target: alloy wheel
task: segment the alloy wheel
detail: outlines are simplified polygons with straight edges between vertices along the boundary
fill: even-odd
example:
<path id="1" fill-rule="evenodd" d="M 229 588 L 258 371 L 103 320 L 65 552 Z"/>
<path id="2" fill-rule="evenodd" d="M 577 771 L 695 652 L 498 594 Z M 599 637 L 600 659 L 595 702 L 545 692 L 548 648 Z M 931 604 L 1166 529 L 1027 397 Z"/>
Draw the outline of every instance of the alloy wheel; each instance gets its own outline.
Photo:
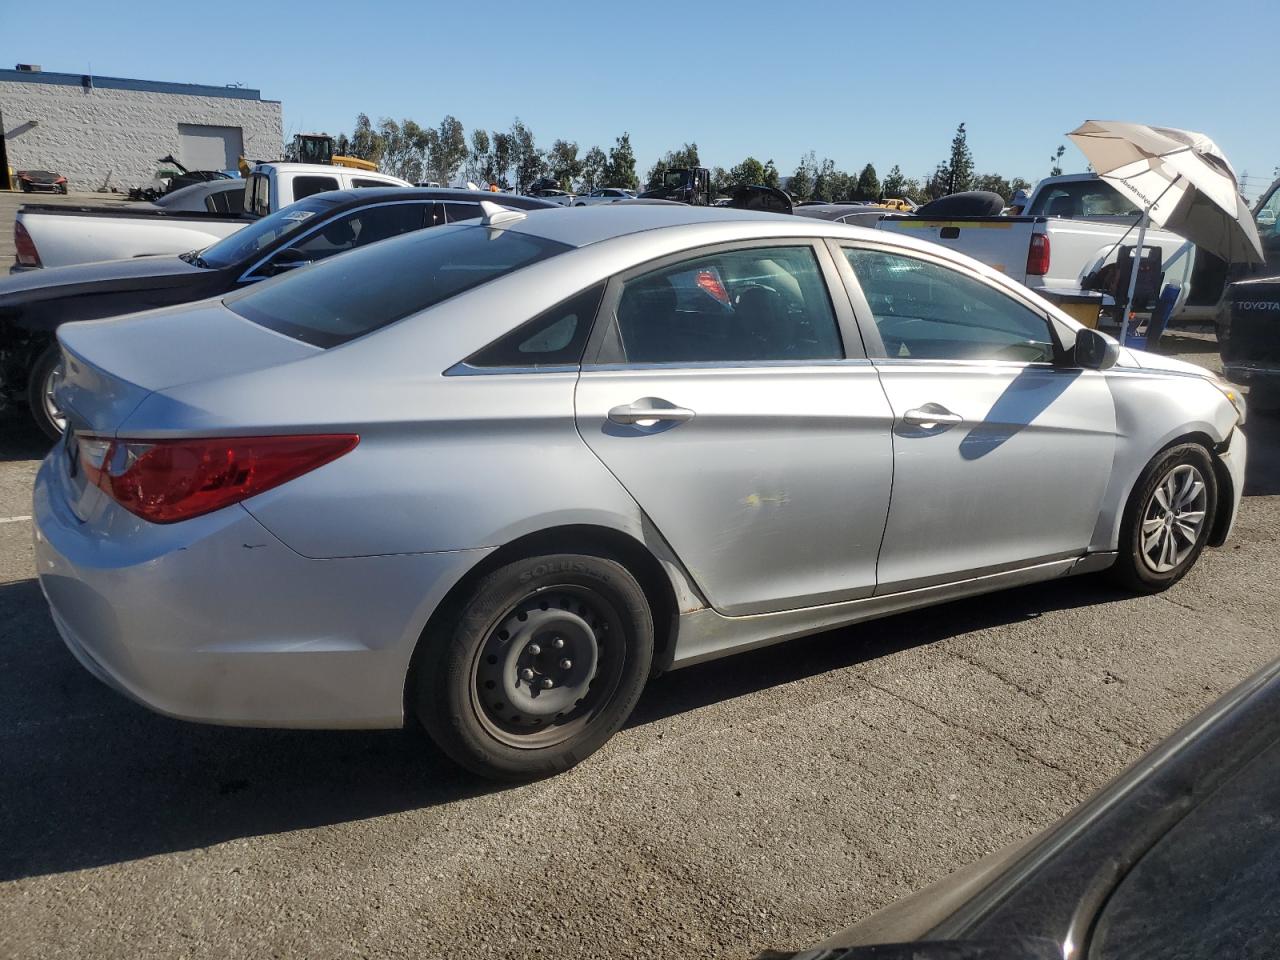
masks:
<path id="1" fill-rule="evenodd" d="M 41 395 L 44 413 L 50 422 L 55 425 L 60 433 L 65 432 L 67 420 L 65 416 L 57 404 L 54 396 L 56 389 L 61 382 L 64 374 L 63 362 L 61 359 L 49 369 L 42 386 Z"/>
<path id="2" fill-rule="evenodd" d="M 1141 529 L 1141 554 L 1146 565 L 1156 573 L 1168 573 L 1180 565 L 1196 547 L 1204 526 L 1207 507 L 1207 486 L 1201 473 L 1194 465 L 1184 463 L 1173 468 L 1155 488 L 1144 511 Z"/>

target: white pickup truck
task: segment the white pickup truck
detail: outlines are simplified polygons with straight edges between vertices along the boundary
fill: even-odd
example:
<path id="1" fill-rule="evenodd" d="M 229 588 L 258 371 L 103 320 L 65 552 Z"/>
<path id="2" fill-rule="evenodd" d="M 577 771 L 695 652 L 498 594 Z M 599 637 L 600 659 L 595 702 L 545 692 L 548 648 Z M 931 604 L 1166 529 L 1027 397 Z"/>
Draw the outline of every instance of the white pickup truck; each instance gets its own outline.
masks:
<path id="1" fill-rule="evenodd" d="M 1105 265 L 1116 261 L 1120 244 L 1131 246 L 1135 243 L 1139 211 L 1115 189 L 1091 173 L 1046 178 L 1038 183 L 1022 216 L 947 217 L 889 216 L 878 222 L 878 228 L 931 240 L 979 260 L 1040 293 L 1049 295 L 1078 293 L 1085 278 Z M 1180 284 L 1181 290 L 1174 316 L 1182 312 L 1190 296 L 1196 261 L 1196 248 L 1183 238 L 1162 229 L 1148 228 L 1145 241 L 1147 248 L 1160 248 L 1165 282 Z"/>
<path id="2" fill-rule="evenodd" d="M 179 211 L 140 205 L 76 206 L 31 203 L 20 208 L 15 218 L 14 241 L 17 257 L 11 272 L 149 255 L 170 255 L 201 249 L 239 230 L 253 220 L 313 194 L 333 190 L 368 187 L 411 186 L 406 181 L 379 173 L 318 164 L 268 163 L 257 165 L 244 182 L 244 214 L 236 215 L 204 211 Z"/>

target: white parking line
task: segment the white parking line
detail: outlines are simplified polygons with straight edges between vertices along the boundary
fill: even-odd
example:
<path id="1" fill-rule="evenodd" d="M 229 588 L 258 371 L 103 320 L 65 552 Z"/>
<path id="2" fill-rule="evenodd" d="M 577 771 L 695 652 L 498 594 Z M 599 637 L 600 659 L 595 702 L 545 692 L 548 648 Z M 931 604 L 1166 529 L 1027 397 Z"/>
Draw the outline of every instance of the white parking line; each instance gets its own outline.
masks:
<path id="1" fill-rule="evenodd" d="M 10 517 L 0 517 L 0 524 L 10 523 L 25 522 L 32 520 L 32 516 L 12 516 Z"/>

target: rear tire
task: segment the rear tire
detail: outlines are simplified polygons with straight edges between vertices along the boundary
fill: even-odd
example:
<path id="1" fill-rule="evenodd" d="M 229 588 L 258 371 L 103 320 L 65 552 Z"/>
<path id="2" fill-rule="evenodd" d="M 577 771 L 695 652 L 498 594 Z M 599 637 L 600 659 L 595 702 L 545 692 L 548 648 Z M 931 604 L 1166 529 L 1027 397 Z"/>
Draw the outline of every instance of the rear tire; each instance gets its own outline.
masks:
<path id="1" fill-rule="evenodd" d="M 33 420 L 43 433 L 54 442 L 60 439 L 65 428 L 65 421 L 52 402 L 52 392 L 62 374 L 62 361 L 61 352 L 56 342 L 42 352 L 29 372 L 27 390 L 27 399 Z"/>
<path id="2" fill-rule="evenodd" d="M 428 628 L 420 643 L 411 680 L 410 700 L 427 733 L 451 759 L 475 773 L 498 780 L 528 780 L 560 773 L 579 763 L 605 743 L 629 717 L 645 684 L 653 657 L 654 635 L 651 611 L 642 588 L 626 568 L 612 559 L 584 554 L 553 554 L 518 560 L 485 576 L 448 621 Z"/>
<path id="3" fill-rule="evenodd" d="M 1211 454 L 1200 444 L 1186 443 L 1162 451 L 1146 468 L 1131 493 L 1122 521 L 1117 562 L 1110 571 L 1113 580 L 1128 590 L 1148 594 L 1162 592 L 1180 580 L 1196 562 L 1204 547 L 1215 518 L 1218 490 Z"/>

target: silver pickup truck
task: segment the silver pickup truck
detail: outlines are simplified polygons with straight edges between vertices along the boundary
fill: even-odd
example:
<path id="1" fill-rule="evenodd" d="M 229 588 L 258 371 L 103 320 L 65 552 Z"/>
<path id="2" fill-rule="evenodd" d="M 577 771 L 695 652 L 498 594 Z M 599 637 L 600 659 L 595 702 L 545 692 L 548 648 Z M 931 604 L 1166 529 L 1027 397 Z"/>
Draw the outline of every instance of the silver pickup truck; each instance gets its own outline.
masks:
<path id="1" fill-rule="evenodd" d="M 379 173 L 319 164 L 268 163 L 258 165 L 244 181 L 243 214 L 202 211 L 181 211 L 144 205 L 82 206 L 31 204 L 22 206 L 15 217 L 14 240 L 17 258 L 10 272 L 151 255 L 171 255 L 204 248 L 237 231 L 255 219 L 311 195 L 332 190 L 367 187 L 410 186 L 406 181 Z"/>

